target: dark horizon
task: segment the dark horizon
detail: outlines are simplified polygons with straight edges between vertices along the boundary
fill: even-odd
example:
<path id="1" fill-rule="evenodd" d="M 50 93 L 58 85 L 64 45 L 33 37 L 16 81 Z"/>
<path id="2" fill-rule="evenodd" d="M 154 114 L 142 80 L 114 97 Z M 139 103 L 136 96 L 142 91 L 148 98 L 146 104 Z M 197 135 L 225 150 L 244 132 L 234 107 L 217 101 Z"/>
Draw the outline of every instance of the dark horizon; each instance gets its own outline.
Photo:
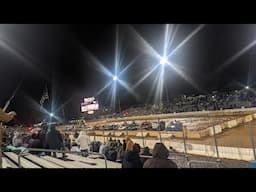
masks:
<path id="1" fill-rule="evenodd" d="M 60 107 L 64 102 L 69 101 L 64 109 L 67 119 L 80 116 L 80 104 L 84 97 L 94 96 L 111 78 L 103 73 L 96 63 L 100 63 L 114 74 L 116 38 L 118 37 L 118 47 L 121 62 L 120 69 L 124 69 L 131 61 L 136 59 L 129 69 L 123 73 L 121 78 L 130 86 L 135 85 L 139 79 L 160 62 L 152 56 L 149 45 L 160 54 L 162 54 L 166 27 L 164 24 L 105 25 L 97 24 L 93 25 L 39 24 L 1 24 L 0 29 L 0 63 L 0 81 L 1 85 L 0 106 L 3 106 L 19 82 L 23 81 L 22 85 L 8 109 L 16 111 L 18 115 L 17 119 L 21 122 L 30 123 L 42 120 L 45 116 L 35 104 L 39 104 L 46 83 L 49 90 L 50 102 L 45 102 L 45 106 L 50 112 L 53 101 L 53 109 Z M 171 68 L 165 69 L 164 85 L 167 86 L 168 94 L 170 98 L 183 94 L 202 94 L 217 90 L 241 89 L 242 85 L 251 85 L 255 80 L 254 54 L 256 50 L 254 46 L 256 24 L 207 24 L 195 34 L 169 58 L 169 61 L 175 63 L 184 73 L 187 80 Z M 149 93 L 157 73 L 154 72 L 134 90 L 139 95 L 137 99 L 122 86 L 118 86 L 121 108 L 127 108 L 132 105 L 153 102 L 153 98 Z M 173 50 L 197 28 L 200 24 L 180 24 L 168 52 Z M 111 103 L 106 98 L 111 87 L 97 96 L 101 104 L 106 106 Z M 240 51 L 243 51 L 226 66 L 218 71 L 216 70 Z M 177 23 L 172 27 L 172 32 L 176 30 Z"/>

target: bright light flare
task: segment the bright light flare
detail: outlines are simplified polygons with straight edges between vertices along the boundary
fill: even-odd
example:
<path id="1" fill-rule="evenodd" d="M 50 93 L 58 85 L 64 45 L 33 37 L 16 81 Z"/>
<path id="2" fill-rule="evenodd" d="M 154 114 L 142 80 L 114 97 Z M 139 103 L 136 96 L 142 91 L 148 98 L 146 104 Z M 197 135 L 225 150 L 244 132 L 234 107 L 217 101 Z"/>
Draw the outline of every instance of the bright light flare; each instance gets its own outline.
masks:
<path id="1" fill-rule="evenodd" d="M 160 57 L 160 55 L 146 40 L 135 30 L 133 26 L 129 25 L 128 26 L 129 28 L 136 40 L 140 43 L 142 47 L 140 48 L 150 55 L 157 58 L 158 57 Z"/>
<path id="2" fill-rule="evenodd" d="M 244 88 L 248 89 L 251 87 L 247 86 Z"/>
<path id="3" fill-rule="evenodd" d="M 198 90 L 202 91 L 201 89 L 194 81 L 189 75 L 189 74 L 184 72 L 177 64 L 173 63 L 168 63 L 168 64 L 176 73 L 180 75 L 180 77 L 182 77 L 187 82 L 191 85 Z"/>
<path id="4" fill-rule="evenodd" d="M 113 76 L 113 80 L 116 81 L 118 80 L 118 76 L 114 75 L 116 76 Z"/>
<path id="5" fill-rule="evenodd" d="M 132 86 L 132 89 L 135 89 L 137 87 L 146 79 L 159 67 L 159 65 L 155 65 L 152 69 L 139 80 L 138 79 L 137 83 Z"/>
<path id="6" fill-rule="evenodd" d="M 160 64 L 163 65 L 167 64 L 168 62 L 167 58 L 165 57 L 161 57 L 160 60 Z"/>
<path id="7" fill-rule="evenodd" d="M 109 81 L 108 83 L 95 94 L 97 98 L 97 96 L 98 96 L 111 85 L 112 81 Z"/>
<path id="8" fill-rule="evenodd" d="M 202 24 L 200 25 L 187 36 L 178 46 L 171 51 L 167 57 L 169 58 L 171 56 L 179 49 L 183 46 L 195 35 L 207 25 L 204 24 Z"/>
<path id="9" fill-rule="evenodd" d="M 57 121 L 61 122 L 62 120 L 61 118 L 57 116 L 53 113 L 48 112 L 48 111 L 37 102 L 29 96 L 27 95 L 25 95 L 26 100 L 32 104 L 36 110 L 37 110 L 43 113 L 49 115 L 47 116 L 54 117 Z M 56 112 L 55 110 L 54 112 Z"/>
<path id="10" fill-rule="evenodd" d="M 119 80 L 120 85 L 123 87 L 131 94 L 137 99 L 139 99 L 139 97 L 130 85 L 128 85 L 125 81 Z"/>
<path id="11" fill-rule="evenodd" d="M 218 68 L 217 68 L 216 72 L 219 72 L 223 69 L 227 67 L 234 62 L 243 55 L 251 49 L 256 45 L 256 40 L 253 41 L 242 49 L 238 51 L 238 52 L 228 59 Z"/>
<path id="12" fill-rule="evenodd" d="M 1 47 L 8 51 L 12 54 L 14 55 L 28 67 L 36 71 L 40 76 L 45 77 L 45 76 L 41 71 L 41 70 L 34 65 L 31 60 L 32 60 L 32 56 L 28 54 L 28 53 L 23 50 L 19 49 L 18 46 L 17 46 L 10 41 L 1 37 L 0 38 L 0 47 Z"/>

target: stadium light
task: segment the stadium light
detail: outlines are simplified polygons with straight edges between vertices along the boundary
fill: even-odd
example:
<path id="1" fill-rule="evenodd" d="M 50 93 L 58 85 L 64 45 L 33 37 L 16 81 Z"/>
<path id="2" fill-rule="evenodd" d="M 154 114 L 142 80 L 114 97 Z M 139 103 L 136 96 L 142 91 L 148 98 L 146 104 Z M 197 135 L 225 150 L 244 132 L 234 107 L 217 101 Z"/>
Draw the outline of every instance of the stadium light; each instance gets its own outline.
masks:
<path id="1" fill-rule="evenodd" d="M 115 76 L 113 76 L 113 80 L 116 81 L 118 80 L 118 78 L 115 74 Z"/>
<path id="2" fill-rule="evenodd" d="M 161 57 L 160 60 L 160 64 L 163 65 L 167 64 L 168 62 L 167 58 L 165 57 Z"/>
<path id="3" fill-rule="evenodd" d="M 55 115 L 52 113 L 50 113 L 50 116 L 53 117 Z"/>
<path id="4" fill-rule="evenodd" d="M 248 89 L 251 87 L 247 86 L 244 88 Z"/>

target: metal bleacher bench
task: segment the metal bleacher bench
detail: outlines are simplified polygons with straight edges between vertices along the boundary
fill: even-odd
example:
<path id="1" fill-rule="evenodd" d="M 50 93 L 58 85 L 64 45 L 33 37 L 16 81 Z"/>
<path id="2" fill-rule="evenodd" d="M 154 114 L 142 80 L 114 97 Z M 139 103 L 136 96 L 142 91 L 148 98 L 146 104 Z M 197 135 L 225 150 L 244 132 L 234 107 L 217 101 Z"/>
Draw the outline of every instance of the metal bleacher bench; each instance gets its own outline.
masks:
<path id="1" fill-rule="evenodd" d="M 23 148 L 19 150 L 13 148 L 13 152 L 3 152 L 4 157 L 3 158 L 3 168 L 60 168 L 122 168 L 120 163 L 108 161 L 104 155 L 98 153 L 90 152 L 88 153 L 93 157 L 83 157 L 79 155 L 78 156 L 79 152 L 75 152 L 56 150 L 39 149 L 35 149 Z M 40 156 L 29 153 L 30 151 L 45 152 L 55 152 L 57 155 L 57 157 L 54 157 L 46 155 Z M 65 155 L 64 159 L 58 158 L 63 156 L 64 153 Z"/>

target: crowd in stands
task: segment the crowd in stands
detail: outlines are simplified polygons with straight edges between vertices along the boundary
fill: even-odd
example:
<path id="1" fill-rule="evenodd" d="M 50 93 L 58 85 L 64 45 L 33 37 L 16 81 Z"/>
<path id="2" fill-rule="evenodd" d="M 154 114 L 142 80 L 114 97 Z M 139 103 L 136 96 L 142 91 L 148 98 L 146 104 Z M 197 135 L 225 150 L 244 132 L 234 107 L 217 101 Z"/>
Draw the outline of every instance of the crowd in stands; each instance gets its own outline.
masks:
<path id="1" fill-rule="evenodd" d="M 89 116 L 85 118 L 104 118 L 113 117 L 134 116 L 166 113 L 181 112 L 199 111 L 206 110 L 212 110 L 231 109 L 245 107 L 245 108 L 252 107 L 256 107 L 256 101 L 255 92 L 250 89 L 243 88 L 245 89 L 220 92 L 221 91 L 214 91 L 208 94 L 202 95 L 189 95 L 191 96 L 183 95 L 179 96 L 164 102 L 160 104 L 143 104 L 131 107 L 127 109 L 123 109 L 121 114 L 115 113 L 110 109 L 105 108 L 107 107 L 102 107 L 102 109 L 96 112 L 94 116 Z"/>
<path id="2" fill-rule="evenodd" d="M 133 142 L 130 138 L 131 137 L 126 137 L 126 138 L 121 144 L 120 140 L 113 140 L 110 138 L 108 142 L 101 145 L 100 150 L 99 152 L 105 155 L 108 160 L 115 161 L 122 163 L 122 168 L 177 168 L 177 166 L 174 162 L 169 159 L 168 160 L 169 154 L 169 152 L 165 145 L 161 143 L 156 143 L 151 154 L 149 148 L 145 147 L 141 153 L 141 148 L 139 144 Z M 143 157 L 140 156 L 143 155 Z"/>
<path id="3" fill-rule="evenodd" d="M 124 112 L 127 116 L 144 115 L 164 113 L 183 112 L 195 111 L 210 110 L 232 109 L 236 108 L 247 107 L 256 107 L 256 100 L 255 93 L 249 89 L 241 89 L 243 90 L 238 90 L 222 92 L 215 91 L 209 94 L 203 95 L 193 95 L 189 96 L 183 95 L 179 96 L 168 102 L 164 102 L 161 104 L 156 105 L 156 104 L 152 105 L 148 104 L 143 106 L 135 107 L 128 109 Z"/>
<path id="4" fill-rule="evenodd" d="M 86 135 L 85 131 L 76 132 L 71 136 L 66 133 L 63 134 L 57 130 L 56 130 L 55 126 L 51 126 L 47 129 L 35 129 L 29 134 L 25 134 L 15 131 L 10 139 L 9 137 L 9 145 L 16 147 L 21 147 L 42 149 L 65 150 L 80 152 L 79 154 L 87 158 L 89 151 L 100 153 L 105 155 L 106 159 L 112 161 L 121 163 L 123 168 L 177 168 L 177 165 L 172 161 L 168 159 L 169 152 L 165 145 L 161 143 L 156 143 L 151 154 L 149 147 L 145 147 L 142 152 L 140 145 L 132 141 L 128 136 L 122 141 L 110 138 L 107 142 L 102 143 L 98 141 L 90 142 L 89 136 Z M 44 154 L 49 155 L 56 157 L 56 153 L 31 151 L 31 153 L 39 156 Z M 65 153 L 63 157 L 65 157 Z"/>

